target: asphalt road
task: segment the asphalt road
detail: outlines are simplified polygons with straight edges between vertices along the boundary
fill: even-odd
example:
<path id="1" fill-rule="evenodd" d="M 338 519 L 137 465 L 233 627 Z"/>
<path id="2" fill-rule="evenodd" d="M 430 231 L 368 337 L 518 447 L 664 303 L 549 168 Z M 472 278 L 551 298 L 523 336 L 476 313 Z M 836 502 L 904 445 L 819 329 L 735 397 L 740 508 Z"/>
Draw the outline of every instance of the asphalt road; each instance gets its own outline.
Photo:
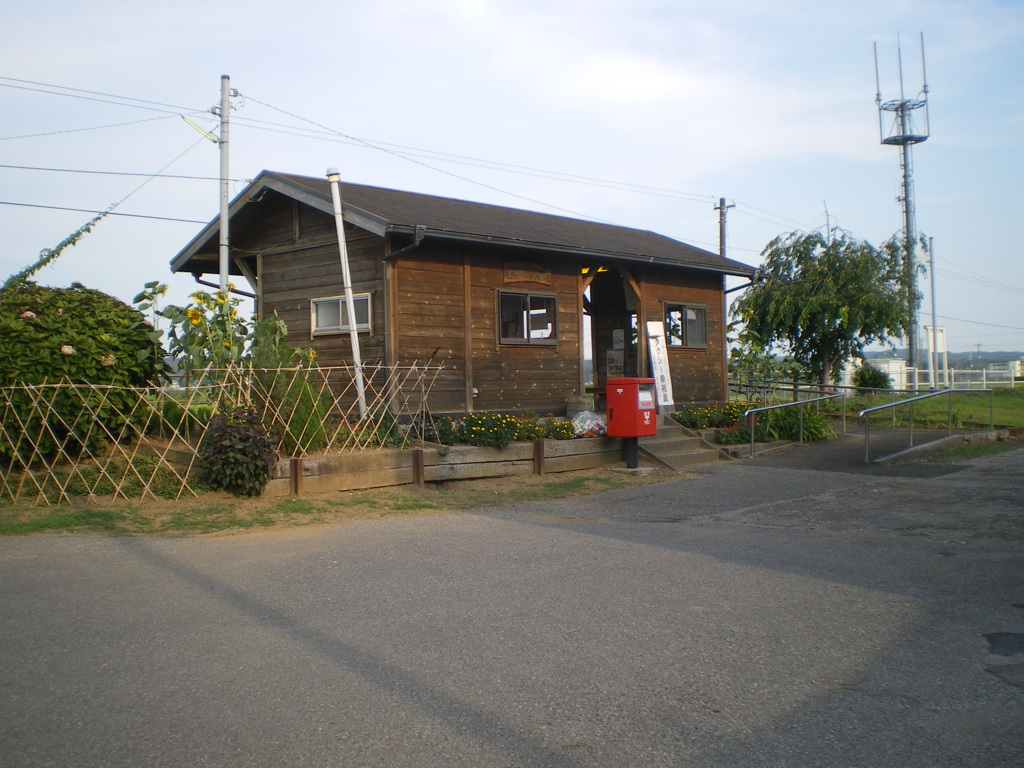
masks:
<path id="1" fill-rule="evenodd" d="M 541 505 L 510 505 L 467 513 L 381 519 L 279 533 L 184 539 L 54 536 L 0 539 L 0 766 L 275 766 L 499 767 L 750 766 L 1024 766 L 1024 450 L 923 476 L 778 466 L 780 457 L 713 466 L 681 480 Z"/>

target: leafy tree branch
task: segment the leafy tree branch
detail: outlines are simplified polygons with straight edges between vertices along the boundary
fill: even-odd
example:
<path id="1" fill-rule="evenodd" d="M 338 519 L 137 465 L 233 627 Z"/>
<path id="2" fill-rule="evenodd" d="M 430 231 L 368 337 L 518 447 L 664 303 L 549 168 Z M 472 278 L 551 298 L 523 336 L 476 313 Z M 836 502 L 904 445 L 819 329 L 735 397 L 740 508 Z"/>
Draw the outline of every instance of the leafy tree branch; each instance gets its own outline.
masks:
<path id="1" fill-rule="evenodd" d="M 735 319 L 742 323 L 747 338 L 756 339 L 765 350 L 778 347 L 804 365 L 823 386 L 838 376 L 845 362 L 854 357 L 862 357 L 864 347 L 874 342 L 890 344 L 909 327 L 913 306 L 920 298 L 907 302 L 902 241 L 892 238 L 879 249 L 846 233 L 796 232 L 774 239 L 763 252 L 764 264 L 760 281 L 754 285 L 731 307 Z"/>

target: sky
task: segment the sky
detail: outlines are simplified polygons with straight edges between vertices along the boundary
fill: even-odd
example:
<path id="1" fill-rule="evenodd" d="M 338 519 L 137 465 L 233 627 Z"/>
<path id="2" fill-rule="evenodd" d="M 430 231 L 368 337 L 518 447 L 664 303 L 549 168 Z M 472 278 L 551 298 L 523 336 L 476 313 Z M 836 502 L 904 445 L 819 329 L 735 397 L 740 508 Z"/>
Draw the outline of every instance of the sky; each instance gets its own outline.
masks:
<path id="1" fill-rule="evenodd" d="M 726 199 L 728 257 L 756 266 L 766 245 L 776 236 L 834 226 L 878 246 L 902 230 L 899 149 L 880 144 L 873 46 L 877 45 L 882 100 L 900 99 L 900 50 L 905 97 L 915 98 L 922 86 L 920 39 L 924 38 L 931 136 L 912 150 L 918 230 L 934 242 L 935 312 L 950 351 L 1024 351 L 1024 250 L 1015 228 L 1024 198 L 1024 0 L 739 0 L 440 0 L 176 2 L 50 0 L 5 8 L 0 64 L 0 279 L 20 270 L 112 204 L 114 212 L 34 279 L 48 285 L 85 284 L 129 301 L 152 279 L 169 283 L 168 303 L 184 304 L 196 286 L 190 275 L 171 276 L 168 262 L 219 212 L 219 149 L 181 117 L 216 133 L 222 74 L 234 88 L 228 140 L 232 197 L 263 169 L 321 177 L 334 166 L 347 181 L 522 208 L 646 229 L 718 252 L 720 198 Z M 922 276 L 922 324 L 932 322 L 931 274 Z"/>

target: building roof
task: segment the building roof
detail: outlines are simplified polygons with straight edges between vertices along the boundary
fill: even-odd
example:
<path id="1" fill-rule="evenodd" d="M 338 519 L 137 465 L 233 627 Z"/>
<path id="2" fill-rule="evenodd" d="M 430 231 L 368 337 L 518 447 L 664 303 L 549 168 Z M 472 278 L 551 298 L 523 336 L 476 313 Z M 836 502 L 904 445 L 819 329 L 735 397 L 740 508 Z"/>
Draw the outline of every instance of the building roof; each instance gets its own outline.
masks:
<path id="1" fill-rule="evenodd" d="M 341 182 L 340 189 L 344 219 L 350 223 L 381 236 L 400 235 L 421 238 L 491 244 L 637 263 L 652 263 L 746 277 L 754 276 L 755 268 L 653 232 L 506 207 L 363 185 Z M 333 202 L 329 183 L 326 179 L 263 171 L 230 205 L 230 216 L 234 227 L 236 217 L 265 190 L 272 190 L 329 214 L 333 214 Z M 171 270 L 175 272 L 217 272 L 216 258 L 208 257 L 217 252 L 219 217 L 214 220 L 171 260 Z"/>

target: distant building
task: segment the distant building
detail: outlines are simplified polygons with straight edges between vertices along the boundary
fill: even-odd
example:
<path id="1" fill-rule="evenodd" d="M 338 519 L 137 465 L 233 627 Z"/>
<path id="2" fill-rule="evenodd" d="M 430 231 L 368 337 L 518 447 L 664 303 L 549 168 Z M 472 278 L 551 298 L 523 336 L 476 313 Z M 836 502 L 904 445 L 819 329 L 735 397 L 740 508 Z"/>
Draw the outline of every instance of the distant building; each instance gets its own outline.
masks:
<path id="1" fill-rule="evenodd" d="M 1010 372 L 1014 378 L 1024 377 L 1024 360 L 1012 360 L 1005 362 L 995 362 L 988 365 L 987 370 L 995 372 Z"/>

